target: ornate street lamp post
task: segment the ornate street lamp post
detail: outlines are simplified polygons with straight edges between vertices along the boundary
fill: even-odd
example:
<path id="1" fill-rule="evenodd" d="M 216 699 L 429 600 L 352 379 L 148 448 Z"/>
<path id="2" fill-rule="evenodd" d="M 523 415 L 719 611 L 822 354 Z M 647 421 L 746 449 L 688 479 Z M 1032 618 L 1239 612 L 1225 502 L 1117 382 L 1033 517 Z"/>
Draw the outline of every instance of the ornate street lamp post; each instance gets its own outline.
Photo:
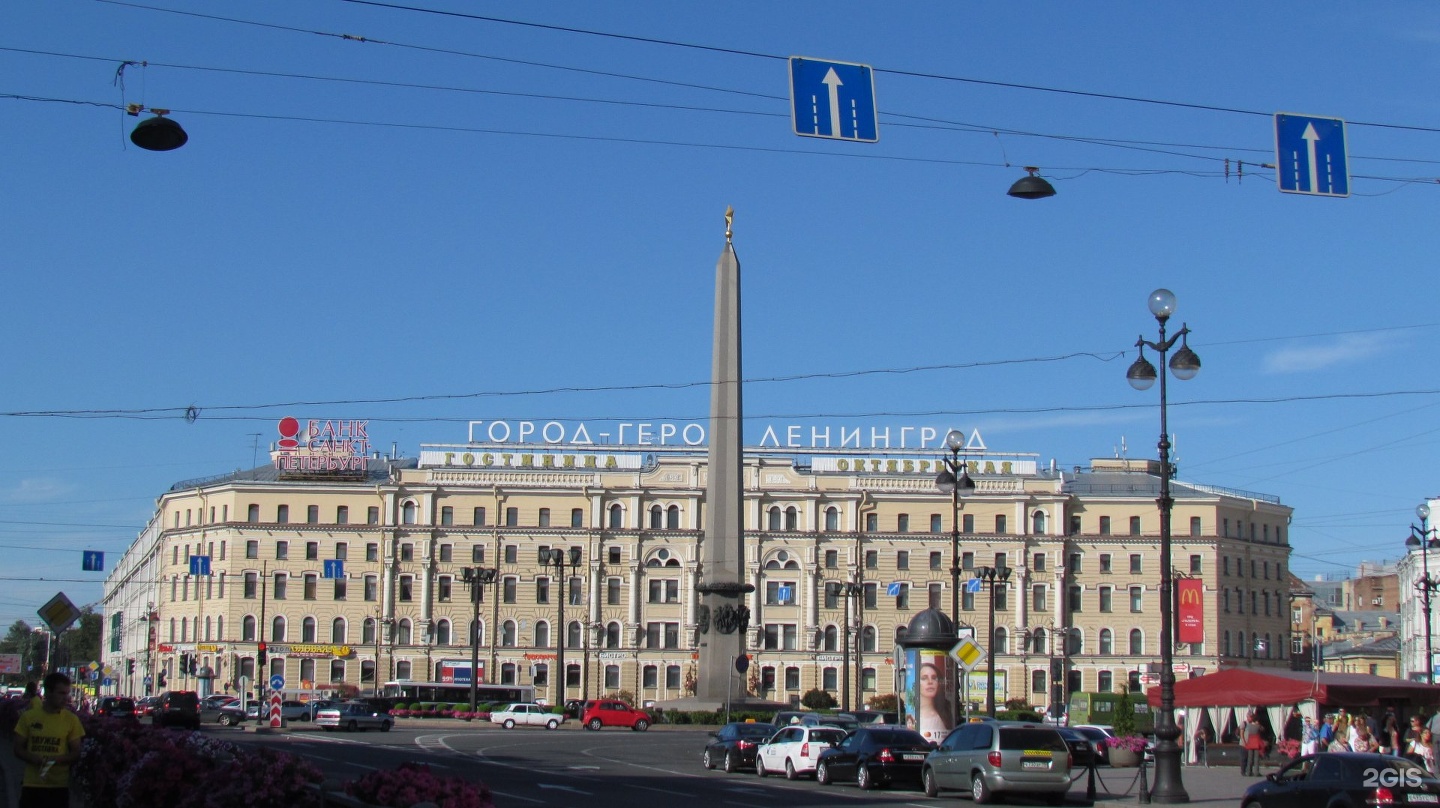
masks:
<path id="1" fill-rule="evenodd" d="M 559 679 L 558 690 L 552 689 L 552 693 L 559 693 L 555 702 L 563 708 L 566 700 L 566 684 L 565 651 L 566 636 L 568 632 L 564 617 L 565 593 L 565 585 L 567 573 L 567 551 L 557 548 L 544 548 L 539 551 L 539 562 L 542 567 L 554 567 L 559 584 L 558 595 L 557 664 Z M 578 570 L 583 562 L 581 548 L 573 547 L 568 550 L 568 565 L 571 570 Z"/>
<path id="2" fill-rule="evenodd" d="M 483 596 L 484 586 L 494 582 L 498 575 L 498 569 L 490 568 L 464 567 L 462 571 L 463 581 L 469 585 L 473 612 L 469 635 L 469 643 L 471 647 L 470 690 L 470 713 L 477 713 L 478 699 L 478 675 L 479 627 L 479 609 Z M 377 659 L 378 657 L 378 633 L 377 635 Z"/>
<path id="3" fill-rule="evenodd" d="M 946 468 L 939 473 L 936 479 L 937 488 L 942 492 L 950 493 L 952 498 L 951 561 L 952 620 L 957 629 L 961 626 L 960 611 L 960 581 L 961 571 L 959 547 L 961 495 L 973 491 L 976 487 L 973 479 L 969 476 L 965 461 L 960 457 L 965 441 L 964 433 L 957 429 L 950 429 L 946 435 L 945 444 L 950 453 L 950 458 L 941 458 Z M 968 693 L 958 693 L 950 700 L 958 713 L 951 716 L 952 724 L 956 722 L 961 700 L 968 697 Z"/>
<path id="4" fill-rule="evenodd" d="M 1169 459 L 1171 444 L 1168 436 L 1166 375 L 1145 359 L 1143 351 L 1146 346 L 1159 353 L 1162 367 L 1166 364 L 1166 355 L 1178 339 L 1182 344 L 1168 363 L 1170 371 L 1181 381 L 1193 378 L 1200 369 L 1200 360 L 1184 341 L 1190 330 L 1185 325 L 1171 337 L 1166 338 L 1166 323 L 1177 305 L 1173 293 L 1163 287 L 1151 293 L 1148 304 L 1159 325 L 1159 341 L 1151 342 L 1141 337 L 1136 342 L 1140 355 L 1127 371 L 1128 382 L 1137 390 L 1149 390 L 1158 376 L 1160 383 L 1160 437 L 1158 445 L 1160 464 L 1160 495 L 1157 501 L 1160 513 L 1160 581 L 1161 707 L 1155 725 L 1156 744 L 1154 753 L 1156 769 L 1152 800 L 1162 803 L 1182 803 L 1190 801 L 1181 777 L 1181 751 L 1177 741 L 1180 731 L 1175 720 L 1175 677 L 1173 669 L 1173 621 L 1171 551 L 1171 514 L 1173 503 L 1170 493 L 1170 480 L 1174 472 Z"/>
<path id="5" fill-rule="evenodd" d="M 1424 669 L 1427 674 L 1427 683 L 1434 683 L 1435 677 L 1432 643 L 1432 610 L 1431 603 L 1432 593 L 1440 589 L 1440 575 L 1433 579 L 1428 571 L 1428 556 L 1431 549 L 1440 548 L 1440 539 L 1436 539 L 1436 529 L 1429 527 L 1428 520 L 1430 509 L 1427 503 L 1421 503 L 1416 509 L 1416 514 L 1420 521 L 1419 527 L 1411 525 L 1411 534 L 1406 540 L 1406 546 L 1409 551 L 1419 550 L 1422 563 L 1422 577 L 1415 582 L 1415 587 L 1422 597 L 1425 657 Z"/>
<path id="6" fill-rule="evenodd" d="M 996 716 L 995 684 L 996 630 L 995 621 L 997 585 L 1006 585 L 1011 574 L 1011 567 L 990 567 L 977 567 L 973 573 L 975 578 L 988 583 L 989 587 L 987 658 L 987 713 L 992 718 Z"/>

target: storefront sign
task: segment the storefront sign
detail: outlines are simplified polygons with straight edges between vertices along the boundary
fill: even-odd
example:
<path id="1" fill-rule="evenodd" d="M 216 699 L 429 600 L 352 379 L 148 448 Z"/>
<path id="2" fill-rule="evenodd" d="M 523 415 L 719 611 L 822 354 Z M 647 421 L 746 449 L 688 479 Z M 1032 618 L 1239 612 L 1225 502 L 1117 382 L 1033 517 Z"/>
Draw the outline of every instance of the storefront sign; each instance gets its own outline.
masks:
<path id="1" fill-rule="evenodd" d="M 283 644 L 269 643 L 268 648 L 269 653 L 276 655 L 285 655 L 302 658 L 341 658 L 351 656 L 352 650 L 350 646 L 344 645 L 299 644 Z"/>
<path id="2" fill-rule="evenodd" d="M 1178 643 L 1204 643 L 1204 581 L 1193 578 L 1183 578 L 1176 581 L 1178 606 Z"/>
<path id="3" fill-rule="evenodd" d="M 468 423 L 467 442 L 559 445 L 678 446 L 696 447 L 706 445 L 706 429 L 703 424 L 692 422 L 617 422 L 594 424 L 582 421 L 536 421 L 476 420 Z M 884 450 L 905 449 L 927 449 L 944 450 L 946 430 L 931 426 L 873 426 L 789 425 L 765 425 L 758 444 L 760 448 L 861 449 Z M 963 451 L 969 453 L 987 451 L 979 431 L 970 431 Z"/>

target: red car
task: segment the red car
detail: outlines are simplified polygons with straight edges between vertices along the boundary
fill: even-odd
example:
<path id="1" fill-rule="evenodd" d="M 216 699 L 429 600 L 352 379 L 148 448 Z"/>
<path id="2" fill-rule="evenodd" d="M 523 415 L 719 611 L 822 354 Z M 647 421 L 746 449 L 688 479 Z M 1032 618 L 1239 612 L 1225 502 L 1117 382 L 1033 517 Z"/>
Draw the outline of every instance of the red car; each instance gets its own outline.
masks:
<path id="1" fill-rule="evenodd" d="M 590 730 L 598 730 L 608 726 L 628 727 L 636 731 L 646 731 L 652 722 L 651 715 L 641 710 L 636 710 L 621 701 L 607 699 L 586 702 L 581 720 L 582 726 Z"/>

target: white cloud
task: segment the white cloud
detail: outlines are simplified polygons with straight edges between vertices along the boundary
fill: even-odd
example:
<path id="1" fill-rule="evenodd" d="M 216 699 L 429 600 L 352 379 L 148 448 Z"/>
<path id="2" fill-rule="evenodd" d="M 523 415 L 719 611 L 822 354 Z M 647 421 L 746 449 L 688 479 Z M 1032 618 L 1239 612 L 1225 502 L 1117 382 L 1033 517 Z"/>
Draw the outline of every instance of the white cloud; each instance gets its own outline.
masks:
<path id="1" fill-rule="evenodd" d="M 1278 373 L 1304 372 L 1325 369 L 1340 365 L 1353 364 L 1385 352 L 1391 348 L 1382 334 L 1352 334 L 1342 336 L 1328 344 L 1311 347 L 1296 347 L 1282 348 L 1272 352 L 1265 358 L 1263 366 L 1267 372 Z"/>
<path id="2" fill-rule="evenodd" d="M 17 485 L 7 490 L 0 491 L 0 501 L 11 504 L 24 504 L 48 502 L 72 495 L 76 486 L 53 479 L 37 478 L 23 480 Z"/>

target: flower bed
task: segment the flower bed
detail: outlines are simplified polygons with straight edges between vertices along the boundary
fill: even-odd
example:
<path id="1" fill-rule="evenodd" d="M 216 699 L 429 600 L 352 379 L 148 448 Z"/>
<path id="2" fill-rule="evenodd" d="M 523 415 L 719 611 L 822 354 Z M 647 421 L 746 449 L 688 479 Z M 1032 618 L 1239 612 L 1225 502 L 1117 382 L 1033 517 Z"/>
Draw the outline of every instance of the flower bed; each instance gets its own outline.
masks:
<path id="1" fill-rule="evenodd" d="M 1107 750 L 1123 750 L 1139 754 L 1143 753 L 1147 746 L 1147 740 L 1142 736 L 1131 735 L 1122 737 L 1110 738 L 1100 742 Z"/>

